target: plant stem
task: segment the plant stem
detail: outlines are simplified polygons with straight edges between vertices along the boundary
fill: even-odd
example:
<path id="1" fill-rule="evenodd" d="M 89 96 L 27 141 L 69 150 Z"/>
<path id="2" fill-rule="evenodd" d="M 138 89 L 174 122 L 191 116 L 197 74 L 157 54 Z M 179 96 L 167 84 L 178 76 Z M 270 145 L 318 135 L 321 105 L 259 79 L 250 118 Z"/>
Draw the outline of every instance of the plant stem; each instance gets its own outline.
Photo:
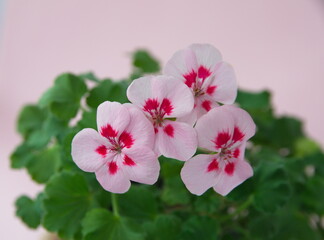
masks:
<path id="1" fill-rule="evenodd" d="M 118 194 L 111 193 L 111 197 L 113 212 L 114 215 L 118 218 L 120 217 L 118 208 L 117 195 Z"/>

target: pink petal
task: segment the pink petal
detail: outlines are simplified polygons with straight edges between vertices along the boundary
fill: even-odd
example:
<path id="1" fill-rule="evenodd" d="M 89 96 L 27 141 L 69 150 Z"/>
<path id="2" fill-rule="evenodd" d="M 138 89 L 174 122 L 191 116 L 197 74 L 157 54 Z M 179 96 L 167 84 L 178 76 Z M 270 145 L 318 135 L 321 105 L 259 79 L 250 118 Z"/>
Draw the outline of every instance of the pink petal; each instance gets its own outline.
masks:
<path id="1" fill-rule="evenodd" d="M 191 80 L 189 76 L 193 74 L 197 73 L 198 67 L 198 66 L 195 54 L 190 48 L 187 48 L 176 52 L 172 57 L 166 64 L 163 71 L 164 74 L 176 77 L 176 78 L 184 81 L 184 82 L 188 81 L 193 81 L 197 77 L 195 77 Z M 190 82 L 186 84 L 190 87 Z M 189 77 L 184 77 L 184 76 L 188 76 Z"/>
<path id="2" fill-rule="evenodd" d="M 213 90 L 214 94 L 210 94 L 213 98 L 216 101 L 225 104 L 231 104 L 235 101 L 237 93 L 237 85 L 235 73 L 232 67 L 228 64 L 224 62 L 221 62 L 217 64 L 213 73 L 213 77 L 211 82 L 206 86 L 205 87 L 208 91 L 208 86 L 213 86 L 217 88 Z M 211 91 L 210 87 L 209 91 Z"/>
<path id="3" fill-rule="evenodd" d="M 235 129 L 233 139 L 237 141 L 243 142 L 246 141 L 254 135 L 256 130 L 256 126 L 253 120 L 249 114 L 244 110 L 240 108 L 234 106 L 230 106 L 224 105 L 222 108 L 232 114 L 236 128 Z"/>
<path id="4" fill-rule="evenodd" d="M 148 110 L 156 108 L 158 106 L 166 113 L 166 117 L 170 118 L 183 116 L 189 113 L 193 108 L 194 101 L 193 96 L 190 89 L 188 89 L 186 85 L 179 80 L 169 76 L 147 76 L 149 77 L 144 77 L 134 80 L 128 88 L 127 93 L 128 99 L 134 104 L 140 108 L 144 110 Z"/>
<path id="5" fill-rule="evenodd" d="M 198 195 L 202 195 L 206 191 L 217 183 L 220 172 L 220 167 L 217 159 L 220 157 L 217 155 L 209 155 L 201 154 L 194 157 L 185 162 L 184 166 L 181 171 L 181 177 L 188 190 L 192 193 Z"/>
<path id="6" fill-rule="evenodd" d="M 159 149 L 159 152 L 163 155 L 167 157 L 176 159 L 184 161 L 188 159 L 196 152 L 197 144 L 197 136 L 195 130 L 189 125 L 185 123 L 166 120 L 164 122 L 164 126 L 158 128 L 158 132 L 156 135 L 156 144 Z"/>
<path id="7" fill-rule="evenodd" d="M 253 170 L 249 164 L 249 163 L 244 160 L 240 160 L 236 159 L 234 161 L 230 162 L 230 165 L 228 164 L 224 166 L 224 171 L 221 172 L 217 183 L 214 187 L 214 190 L 218 193 L 224 196 L 228 194 L 231 191 L 237 186 L 239 185 L 247 179 L 253 176 Z"/>
<path id="8" fill-rule="evenodd" d="M 123 149 L 123 170 L 128 176 L 130 180 L 141 183 L 148 184 L 154 184 L 157 180 L 159 175 L 160 167 L 156 154 L 150 149 L 146 147 L 141 147 L 139 148 Z"/>
<path id="9" fill-rule="evenodd" d="M 122 158 L 120 154 L 116 155 L 113 161 L 103 165 L 102 167 L 95 172 L 97 180 L 98 180 L 102 187 L 106 190 L 110 192 L 117 193 L 123 193 L 127 192 L 131 185 L 130 181 L 128 177 L 127 173 L 124 172 L 122 164 Z"/>
<path id="10" fill-rule="evenodd" d="M 71 151 L 72 157 L 77 166 L 84 171 L 89 172 L 94 172 L 107 162 L 107 161 L 113 157 L 108 151 L 107 147 L 109 147 L 110 143 L 93 129 L 88 128 L 83 130 L 76 134 L 72 141 L 72 149 Z"/>
<path id="11" fill-rule="evenodd" d="M 141 110 L 131 104 L 125 104 L 129 111 L 130 117 L 130 121 L 128 125 L 125 130 L 127 132 L 131 135 L 134 140 L 134 144 L 131 146 L 134 148 L 140 147 L 144 146 L 152 149 L 154 146 L 155 137 L 154 130 L 152 123 L 148 120 Z"/>
<path id="12" fill-rule="evenodd" d="M 222 59 L 221 53 L 214 47 L 212 45 L 206 44 L 193 44 L 189 46 L 190 50 L 191 48 L 195 54 L 197 61 L 198 65 L 203 67 L 211 71 L 212 72 L 214 72 L 214 68 L 215 68 L 217 63 L 219 63 Z"/>
<path id="13" fill-rule="evenodd" d="M 195 128 L 197 132 L 198 136 L 198 146 L 207 149 L 211 151 L 219 151 L 220 148 L 228 142 L 230 141 L 233 134 L 234 128 L 234 120 L 232 114 L 225 110 L 223 106 L 222 106 L 211 110 L 206 114 L 201 117 L 197 122 Z"/>
<path id="14" fill-rule="evenodd" d="M 114 137 L 118 136 L 124 131 L 130 120 L 130 116 L 127 108 L 121 104 L 117 102 L 112 102 L 106 101 L 99 105 L 97 111 L 97 122 L 98 132 L 99 132 L 104 136 L 108 138 L 109 137 Z"/>
<path id="15" fill-rule="evenodd" d="M 196 106 L 197 116 L 197 120 L 202 116 L 208 112 L 212 109 L 219 106 L 219 105 L 211 96 L 205 95 L 203 96 L 197 97 L 195 102 Z"/>

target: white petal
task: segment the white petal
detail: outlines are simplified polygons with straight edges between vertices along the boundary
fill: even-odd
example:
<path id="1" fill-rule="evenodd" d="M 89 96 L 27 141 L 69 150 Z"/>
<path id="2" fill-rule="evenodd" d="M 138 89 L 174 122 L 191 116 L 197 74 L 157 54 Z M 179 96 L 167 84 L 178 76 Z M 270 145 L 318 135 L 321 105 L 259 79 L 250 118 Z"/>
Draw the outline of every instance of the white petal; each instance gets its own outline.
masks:
<path id="1" fill-rule="evenodd" d="M 155 136 L 154 129 L 152 124 L 140 109 L 136 107 L 132 104 L 125 104 L 129 111 L 130 117 L 130 121 L 128 125 L 125 130 L 126 132 L 130 133 L 132 138 L 133 138 L 134 142 L 132 146 L 134 148 L 144 146 L 152 149 L 154 146 Z"/>
<path id="2" fill-rule="evenodd" d="M 234 121 L 233 117 L 229 112 L 224 110 L 222 105 L 221 107 L 217 107 L 211 110 L 206 114 L 201 117 L 197 122 L 195 128 L 197 132 L 198 136 L 198 146 L 207 149 L 211 151 L 219 151 L 220 148 L 231 140 L 233 134 L 234 128 Z"/>
<path id="3" fill-rule="evenodd" d="M 192 72 L 197 72 L 198 67 L 196 57 L 194 52 L 189 48 L 188 48 L 177 51 L 166 64 L 163 71 L 164 74 L 176 77 L 176 78 L 185 82 L 186 79 L 183 76 Z"/>
<path id="4" fill-rule="evenodd" d="M 192 49 L 196 56 L 197 62 L 199 66 L 203 66 L 213 72 L 215 67 L 216 67 L 216 64 L 220 62 L 222 59 L 221 53 L 213 46 L 209 44 L 193 44 L 188 47 L 191 49 Z"/>
<path id="5" fill-rule="evenodd" d="M 130 181 L 127 175 L 127 173 L 125 174 L 122 167 L 122 160 L 120 154 L 119 154 L 115 156 L 114 162 L 116 163 L 117 167 L 116 172 L 112 173 L 113 172 L 109 170 L 109 163 L 103 165 L 99 170 L 95 172 L 97 180 L 98 180 L 102 187 L 106 190 L 110 192 L 117 193 L 124 193 L 128 191 L 131 185 Z"/>
<path id="6" fill-rule="evenodd" d="M 123 168 L 124 172 L 128 175 L 129 179 L 136 182 L 147 184 L 153 184 L 157 181 L 159 174 L 160 169 L 160 165 L 156 154 L 150 149 L 146 147 L 142 147 L 138 148 L 123 149 Z"/>
<path id="7" fill-rule="evenodd" d="M 153 76 L 146 76 L 133 80 L 133 81 L 129 86 L 127 90 L 127 96 L 130 102 L 131 102 L 137 106 L 142 109 L 145 104 L 145 101 L 148 99 L 155 97 L 156 96 L 152 96 L 153 92 L 152 91 L 152 82 Z"/>
<path id="8" fill-rule="evenodd" d="M 213 73 L 213 81 L 209 83 L 209 86 L 216 86 L 216 89 L 214 94 L 212 95 L 215 101 L 225 104 L 231 104 L 235 101 L 237 94 L 237 85 L 235 73 L 232 67 L 228 64 L 224 62 L 221 62 L 217 64 Z"/>
<path id="9" fill-rule="evenodd" d="M 246 141 L 254 135 L 256 130 L 256 126 L 253 120 L 249 114 L 244 110 L 240 108 L 230 105 L 222 106 L 223 109 L 231 113 L 233 117 L 235 124 L 235 125 L 240 132 L 243 133 L 244 137 L 241 139 L 241 143 L 242 142 Z"/>
<path id="10" fill-rule="evenodd" d="M 125 129 L 127 125 L 128 125 L 130 120 L 130 116 L 127 108 L 118 102 L 112 102 L 106 101 L 99 105 L 97 111 L 97 120 L 98 132 L 99 132 L 104 136 L 109 137 L 107 136 L 114 137 L 119 136 Z"/>
<path id="11" fill-rule="evenodd" d="M 164 126 L 158 128 L 158 133 L 155 135 L 157 136 L 156 141 L 157 146 L 161 154 L 167 157 L 176 159 L 184 161 L 188 159 L 196 152 L 197 146 L 197 136 L 195 130 L 189 125 L 185 123 L 166 120 Z"/>
<path id="12" fill-rule="evenodd" d="M 72 141 L 72 147 L 71 151 L 72 157 L 77 166 L 84 171 L 89 172 L 94 172 L 107 162 L 107 161 L 113 157 L 108 151 L 107 147 L 110 145 L 109 142 L 93 129 L 88 128 L 83 130 L 76 134 Z"/>
<path id="13" fill-rule="evenodd" d="M 181 177 L 188 190 L 192 193 L 198 195 L 202 195 L 206 191 L 217 183 L 220 170 L 218 166 L 218 160 L 217 162 L 218 155 L 208 155 L 202 154 L 194 157 L 185 162 L 184 166 L 181 171 Z"/>
<path id="14" fill-rule="evenodd" d="M 233 173 L 231 175 L 227 173 L 226 173 L 225 169 L 226 167 L 225 165 L 224 171 L 221 172 L 219 179 L 217 183 L 214 187 L 214 190 L 218 193 L 224 196 L 228 194 L 231 191 L 237 186 L 239 185 L 247 179 L 253 176 L 253 170 L 249 164 L 244 160 L 239 160 L 237 159 L 232 162 L 234 165 Z"/>

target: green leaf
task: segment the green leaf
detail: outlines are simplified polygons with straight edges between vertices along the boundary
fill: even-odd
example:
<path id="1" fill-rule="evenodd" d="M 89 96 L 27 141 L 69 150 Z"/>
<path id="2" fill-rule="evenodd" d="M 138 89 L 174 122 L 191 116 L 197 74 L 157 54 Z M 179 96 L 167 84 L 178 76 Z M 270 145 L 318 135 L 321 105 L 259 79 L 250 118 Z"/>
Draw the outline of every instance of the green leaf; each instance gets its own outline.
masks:
<path id="1" fill-rule="evenodd" d="M 138 220 L 153 219 L 157 214 L 157 207 L 156 200 L 153 195 L 153 189 L 148 189 L 142 186 L 133 185 L 130 190 L 126 193 L 118 196 L 119 205 L 120 207 L 120 211 L 122 216 L 127 216 Z"/>
<path id="2" fill-rule="evenodd" d="M 43 225 L 48 231 L 58 232 L 59 236 L 63 238 L 72 238 L 81 231 L 81 222 L 90 206 L 90 194 L 86 180 L 81 174 L 67 172 L 63 172 L 50 179 L 45 189 L 44 208 L 45 213 L 44 214 Z"/>
<path id="3" fill-rule="evenodd" d="M 42 211 L 42 207 L 43 193 L 39 194 L 35 200 L 30 199 L 28 196 L 21 196 L 17 199 L 15 204 L 16 206 L 16 214 L 28 227 L 36 229 L 40 224 L 43 210 Z"/>
<path id="4" fill-rule="evenodd" d="M 134 52 L 132 57 L 133 65 L 139 69 L 144 73 L 155 73 L 159 71 L 160 71 L 160 69 L 159 62 L 151 55 L 150 55 L 148 51 L 141 49 L 143 50 L 138 50 L 135 52 Z"/>
<path id="5" fill-rule="evenodd" d="M 10 157 L 11 163 L 11 167 L 17 169 L 23 168 L 27 166 L 28 161 L 29 162 L 33 155 L 33 149 L 26 144 L 24 143 L 23 143 L 17 147 L 11 155 Z"/>
<path id="6" fill-rule="evenodd" d="M 256 208 L 261 211 L 268 212 L 274 212 L 284 207 L 288 203 L 292 193 L 291 185 L 290 184 L 287 173 L 282 162 L 262 162 L 256 170 L 256 174 L 255 181 L 257 181 L 257 188 L 255 193 L 254 202 Z"/>
<path id="7" fill-rule="evenodd" d="M 43 123 L 46 117 L 46 116 L 45 112 L 35 105 L 27 105 L 25 106 L 24 106 L 19 115 L 17 125 L 19 134 L 20 133 L 25 137 L 27 136 L 32 132 L 35 130 L 39 129 L 39 128 Z"/>
<path id="8" fill-rule="evenodd" d="M 216 220 L 209 217 L 195 216 L 194 216 L 189 219 L 183 224 L 182 225 L 183 230 L 181 236 L 183 237 L 180 239 L 200 240 L 204 240 L 217 239 L 219 226 Z"/>
<path id="9" fill-rule="evenodd" d="M 48 106 L 51 112 L 57 117 L 62 120 L 68 120 L 74 117 L 77 113 L 80 106 L 80 101 L 87 89 L 86 85 L 82 79 L 72 74 L 66 73 L 59 76 L 55 81 L 54 86 L 47 91 L 41 98 L 39 102 L 40 106 L 44 107 Z"/>
<path id="10" fill-rule="evenodd" d="M 39 183 L 43 183 L 47 182 L 49 178 L 57 172 L 60 166 L 61 161 L 60 158 L 60 148 L 57 146 L 53 146 L 55 147 L 52 147 L 36 153 L 33 156 L 28 162 L 26 167 L 33 180 Z"/>
<path id="11" fill-rule="evenodd" d="M 181 226 L 182 222 L 181 221 L 177 216 L 173 215 L 158 215 L 155 220 L 154 222 L 150 222 L 145 224 L 144 227 L 146 231 L 147 235 L 146 239 L 149 240 L 178 240 L 180 236 Z"/>
<path id="12" fill-rule="evenodd" d="M 319 144 L 313 140 L 308 138 L 304 138 L 306 137 L 302 138 L 299 138 L 295 143 L 295 147 L 296 151 L 295 154 L 297 157 L 301 157 L 308 156 L 321 151 L 321 148 Z"/>
<path id="13" fill-rule="evenodd" d="M 107 210 L 106 209 L 98 208 L 99 209 L 94 209 L 88 212 L 82 223 L 82 232 L 84 240 L 139 240 L 143 239 L 143 236 L 132 229 L 127 222 L 127 221 L 122 218 L 117 217 Z"/>
<path id="14" fill-rule="evenodd" d="M 123 103 L 127 102 L 126 92 L 127 88 L 127 84 L 124 82 L 114 82 L 109 79 L 107 79 L 102 81 L 95 87 L 89 92 L 89 95 L 86 100 L 88 106 L 89 106 L 95 109 L 103 102 L 106 101 L 115 101 Z"/>
<path id="15" fill-rule="evenodd" d="M 85 80 L 89 80 L 97 83 L 100 82 L 99 78 L 92 72 L 88 72 L 86 73 L 80 74 L 79 77 Z"/>
<path id="16" fill-rule="evenodd" d="M 183 165 L 183 163 L 177 160 L 173 159 L 169 159 L 164 157 L 160 157 L 161 165 L 162 166 L 161 170 L 161 174 L 163 177 L 164 184 L 162 194 L 162 199 L 167 205 L 188 204 L 190 200 L 190 194 L 183 183 L 180 177 L 180 171 Z"/>
<path id="17" fill-rule="evenodd" d="M 268 91 L 263 91 L 255 93 L 241 90 L 239 90 L 238 93 L 236 100 L 242 108 L 249 110 L 255 110 L 259 109 L 268 110 L 271 108 L 270 101 L 270 92 Z"/>
<path id="18" fill-rule="evenodd" d="M 96 111 L 94 110 L 90 111 L 84 111 L 82 115 L 82 119 L 77 123 L 77 126 L 81 129 L 86 128 L 90 128 L 97 129 L 96 115 Z"/>

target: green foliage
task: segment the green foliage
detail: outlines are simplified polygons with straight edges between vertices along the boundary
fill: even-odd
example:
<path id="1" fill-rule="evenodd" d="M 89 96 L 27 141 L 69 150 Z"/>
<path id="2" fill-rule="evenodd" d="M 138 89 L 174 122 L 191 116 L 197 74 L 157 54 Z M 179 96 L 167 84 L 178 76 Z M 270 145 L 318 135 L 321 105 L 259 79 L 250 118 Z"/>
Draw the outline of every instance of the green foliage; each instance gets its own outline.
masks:
<path id="1" fill-rule="evenodd" d="M 133 73 L 120 82 L 109 79 L 100 79 L 92 73 L 77 75 L 67 73 L 59 76 L 52 87 L 43 95 L 38 103 L 24 106 L 18 117 L 17 128 L 22 137 L 22 142 L 13 152 L 10 158 L 12 168 L 27 170 L 33 180 L 44 185 L 45 190 L 34 199 L 26 196 L 19 197 L 16 202 L 16 215 L 29 227 L 36 228 L 40 225 L 52 232 L 56 232 L 62 239 L 98 240 L 102 239 L 167 240 L 208 239 L 277 240 L 312 240 L 323 239 L 324 232 L 319 223 L 314 227 L 310 226 L 310 217 L 315 215 L 324 216 L 324 155 L 318 143 L 306 136 L 300 120 L 290 116 L 277 116 L 273 111 L 270 91 L 255 92 L 239 91 L 236 102 L 251 114 L 257 126 L 257 133 L 251 140 L 245 155 L 253 167 L 255 175 L 236 188 L 226 197 L 220 196 L 211 189 L 201 196 L 196 196 L 189 193 L 180 178 L 180 172 L 183 162 L 160 156 L 161 170 L 160 178 L 154 186 L 134 184 L 127 193 L 116 196 L 119 208 L 118 215 L 113 209 L 110 193 L 105 191 L 97 181 L 94 174 L 81 171 L 74 163 L 71 156 L 71 142 L 76 133 L 84 128 L 96 128 L 96 107 L 105 100 L 127 102 L 126 90 L 131 80 L 160 70 L 159 62 L 146 51 L 140 50 L 133 53 Z"/>
<path id="2" fill-rule="evenodd" d="M 82 229 L 83 239 L 86 240 L 139 240 L 143 239 L 142 234 L 133 231 L 126 219 L 114 216 L 111 212 L 107 211 L 107 209 L 98 208 L 92 210 L 88 212 L 82 223 L 83 231 Z"/>
<path id="3" fill-rule="evenodd" d="M 17 199 L 15 204 L 16 206 L 16 215 L 21 218 L 21 219 L 28 227 L 36 229 L 40 224 L 43 212 L 42 208 L 43 194 L 44 193 L 40 193 L 35 200 L 31 199 L 27 196 L 21 196 Z"/>

